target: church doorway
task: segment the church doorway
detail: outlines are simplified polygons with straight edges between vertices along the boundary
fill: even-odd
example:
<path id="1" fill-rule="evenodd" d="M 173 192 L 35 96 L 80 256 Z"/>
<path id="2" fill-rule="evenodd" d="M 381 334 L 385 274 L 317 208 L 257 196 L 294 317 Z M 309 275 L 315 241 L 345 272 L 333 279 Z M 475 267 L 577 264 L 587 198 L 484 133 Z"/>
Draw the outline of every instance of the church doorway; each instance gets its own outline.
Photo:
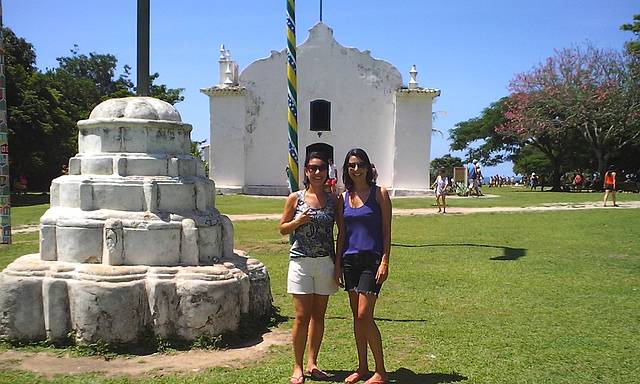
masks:
<path id="1" fill-rule="evenodd" d="M 326 143 L 315 143 L 306 147 L 306 153 L 304 154 L 308 155 L 311 152 L 319 152 L 325 154 L 326 157 L 330 160 L 332 160 L 335 164 L 334 157 L 334 147 Z"/>

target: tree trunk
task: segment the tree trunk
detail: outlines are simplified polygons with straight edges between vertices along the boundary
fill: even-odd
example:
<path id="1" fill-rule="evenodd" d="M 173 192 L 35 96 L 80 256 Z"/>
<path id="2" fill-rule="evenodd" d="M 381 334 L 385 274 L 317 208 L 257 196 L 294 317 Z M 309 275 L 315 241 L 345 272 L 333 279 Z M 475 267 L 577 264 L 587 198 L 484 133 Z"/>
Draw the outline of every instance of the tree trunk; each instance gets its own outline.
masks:
<path id="1" fill-rule="evenodd" d="M 601 182 L 599 186 L 603 189 L 604 189 L 604 176 L 607 170 L 607 159 L 604 154 L 604 151 L 601 149 L 595 149 L 594 152 L 597 161 L 600 180 Z"/>
<path id="2" fill-rule="evenodd" d="M 551 183 L 552 187 L 551 191 L 559 192 L 562 191 L 561 184 L 561 175 L 562 177 L 560 170 L 561 165 L 559 160 L 556 158 L 552 158 L 552 165 L 553 169 L 552 174 L 552 178 Z"/>

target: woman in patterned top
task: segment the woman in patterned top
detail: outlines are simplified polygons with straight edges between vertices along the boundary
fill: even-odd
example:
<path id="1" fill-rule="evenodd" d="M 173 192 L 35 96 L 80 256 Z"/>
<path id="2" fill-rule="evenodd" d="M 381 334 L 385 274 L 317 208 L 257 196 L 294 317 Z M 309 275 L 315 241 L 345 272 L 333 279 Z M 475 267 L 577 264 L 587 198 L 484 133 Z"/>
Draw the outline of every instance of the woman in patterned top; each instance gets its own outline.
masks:
<path id="1" fill-rule="evenodd" d="M 337 292 L 338 287 L 334 279 L 334 260 L 335 256 L 333 230 L 335 218 L 336 198 L 332 193 L 323 191 L 328 177 L 328 161 L 324 153 L 312 152 L 307 155 L 304 167 L 304 190 L 291 193 L 287 199 L 279 226 L 280 234 L 292 234 L 292 244 L 289 255 L 289 261 L 287 292 L 293 295 L 295 318 L 292 330 L 293 349 L 295 358 L 293 372 L 290 380 L 290 384 L 300 384 L 304 382 L 303 361 L 305 346 L 309 337 L 306 371 L 316 380 L 328 379 L 328 375 L 317 367 L 317 359 L 324 332 L 324 319 L 329 296 Z"/>

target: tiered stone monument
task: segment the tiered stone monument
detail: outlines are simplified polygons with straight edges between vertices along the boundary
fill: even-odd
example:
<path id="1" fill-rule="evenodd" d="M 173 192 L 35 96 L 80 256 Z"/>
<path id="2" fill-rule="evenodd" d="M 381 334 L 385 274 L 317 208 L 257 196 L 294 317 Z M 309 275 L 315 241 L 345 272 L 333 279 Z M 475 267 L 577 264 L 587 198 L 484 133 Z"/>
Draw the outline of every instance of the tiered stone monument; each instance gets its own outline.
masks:
<path id="1" fill-rule="evenodd" d="M 40 219 L 40 253 L 22 256 L 9 265 L 0 276 L 0 337 L 21 340 L 49 339 L 57 342 L 74 334 L 77 342 L 88 343 L 100 340 L 111 343 L 132 343 L 150 332 L 157 337 L 190 341 L 202 336 L 213 336 L 237 329 L 242 316 L 262 317 L 270 312 L 272 300 L 267 270 L 259 261 L 234 253 L 232 221 L 215 209 L 215 184 L 206 177 L 203 162 L 190 155 L 190 125 L 181 122 L 180 114 L 168 103 L 150 97 L 131 97 L 108 100 L 95 107 L 88 120 L 79 121 L 79 153 L 69 161 L 69 173 L 54 180 L 51 187 L 51 207 Z"/>

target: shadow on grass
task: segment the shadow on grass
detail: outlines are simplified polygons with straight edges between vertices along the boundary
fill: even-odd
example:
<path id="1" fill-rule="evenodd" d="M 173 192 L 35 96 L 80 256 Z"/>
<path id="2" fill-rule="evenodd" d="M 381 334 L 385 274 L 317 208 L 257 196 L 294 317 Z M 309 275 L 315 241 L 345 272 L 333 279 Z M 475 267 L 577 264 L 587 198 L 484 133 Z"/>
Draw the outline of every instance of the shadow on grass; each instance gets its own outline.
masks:
<path id="1" fill-rule="evenodd" d="M 11 194 L 11 206 L 14 207 L 30 206 L 35 205 L 47 204 L 50 202 L 50 198 L 49 193 L 42 192 L 42 193 L 13 194 Z"/>
<path id="2" fill-rule="evenodd" d="M 384 322 L 413 322 L 418 323 L 422 322 L 426 322 L 429 320 L 423 319 L 396 319 L 386 318 L 374 317 L 374 320 Z M 342 316 L 326 316 L 325 319 L 336 320 L 346 320 L 351 321 L 353 317 L 349 316 L 350 317 Z M 288 316 L 287 319 L 291 320 L 295 320 L 295 316 Z"/>
<path id="3" fill-rule="evenodd" d="M 388 383 L 409 384 L 425 384 L 452 383 L 467 380 L 468 378 L 455 372 L 449 373 L 416 373 L 406 368 L 400 368 L 395 371 L 388 373 Z M 335 370 L 328 370 L 327 373 L 331 375 L 330 379 L 325 381 L 332 382 L 343 382 L 353 371 Z"/>
<path id="4" fill-rule="evenodd" d="M 501 246 L 482 244 L 460 243 L 438 244 L 404 244 L 392 243 L 392 246 L 399 247 L 411 248 L 442 247 L 478 247 L 487 248 L 502 249 L 503 253 L 501 256 L 490 257 L 490 260 L 505 261 L 516 260 L 526 255 L 526 249 L 522 248 L 517 248 Z"/>

